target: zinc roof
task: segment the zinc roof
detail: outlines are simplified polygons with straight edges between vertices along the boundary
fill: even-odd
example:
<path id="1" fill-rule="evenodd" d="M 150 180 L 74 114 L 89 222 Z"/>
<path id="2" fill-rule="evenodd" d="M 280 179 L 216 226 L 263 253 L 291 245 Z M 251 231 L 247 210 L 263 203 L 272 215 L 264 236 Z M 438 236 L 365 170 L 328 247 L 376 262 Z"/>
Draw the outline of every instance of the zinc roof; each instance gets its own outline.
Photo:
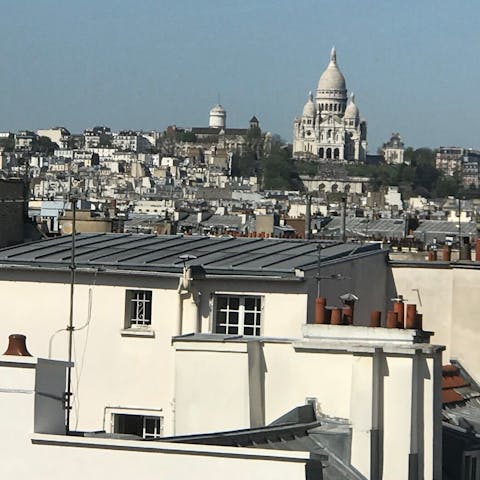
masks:
<path id="1" fill-rule="evenodd" d="M 313 270 L 317 267 L 319 242 L 302 240 L 249 238 L 159 235 L 124 233 L 120 234 L 108 233 L 82 233 L 76 235 L 76 247 L 75 262 L 78 267 L 93 268 L 101 267 L 111 269 L 178 273 L 182 271 L 184 261 L 179 257 L 187 255 L 195 257 L 187 261 L 188 265 L 201 265 L 207 273 L 216 274 L 295 276 L 296 269 L 305 270 Z M 0 249 L 0 266 L 23 265 L 42 267 L 69 267 L 71 260 L 71 236 L 63 236 Z M 376 251 L 381 252 L 381 247 L 376 244 L 352 244 L 328 243 L 322 242 L 321 262 L 328 262 Z"/>

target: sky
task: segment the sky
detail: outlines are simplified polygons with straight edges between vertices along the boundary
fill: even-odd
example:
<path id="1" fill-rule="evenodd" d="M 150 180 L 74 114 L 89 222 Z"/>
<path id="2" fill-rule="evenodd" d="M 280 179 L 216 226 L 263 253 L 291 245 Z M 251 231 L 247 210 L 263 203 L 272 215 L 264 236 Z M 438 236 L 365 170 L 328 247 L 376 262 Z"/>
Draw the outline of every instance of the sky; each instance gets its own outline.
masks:
<path id="1" fill-rule="evenodd" d="M 257 115 L 262 129 L 279 134 L 288 142 L 292 142 L 293 118 L 301 113 L 309 91 L 315 91 L 319 77 L 328 64 L 330 48 L 335 44 L 338 63 L 345 76 L 349 92 L 353 91 L 362 117 L 368 121 L 368 152 L 372 153 L 395 132 L 399 132 L 406 145 L 413 147 L 451 145 L 480 148 L 480 53 L 480 1 L 406 0 L 176 0 L 81 0 L 69 1 L 45 0 L 0 0 L 0 131 L 66 126 L 73 134 L 96 125 L 107 125 L 114 129 L 162 130 L 168 125 L 187 127 L 208 125 L 208 111 L 219 99 L 227 111 L 227 127 L 246 127 L 252 115 Z"/>

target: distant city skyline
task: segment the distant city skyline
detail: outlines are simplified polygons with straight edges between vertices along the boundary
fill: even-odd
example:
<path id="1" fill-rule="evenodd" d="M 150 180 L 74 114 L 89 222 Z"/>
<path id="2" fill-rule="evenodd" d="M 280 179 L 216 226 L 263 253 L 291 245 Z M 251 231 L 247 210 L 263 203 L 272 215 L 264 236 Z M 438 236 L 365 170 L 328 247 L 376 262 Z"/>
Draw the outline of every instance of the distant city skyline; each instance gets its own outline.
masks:
<path id="1" fill-rule="evenodd" d="M 310 90 L 315 91 L 319 77 L 328 63 L 330 48 L 336 46 L 339 64 L 363 117 L 368 121 L 368 149 L 371 154 L 395 132 L 399 132 L 406 145 L 415 147 L 449 145 L 480 148 L 479 125 L 480 97 L 475 95 L 480 73 L 477 51 L 480 35 L 475 23 L 480 14 L 480 5 L 472 0 L 446 4 L 429 0 L 393 2 L 345 0 L 334 4 L 317 0 L 288 1 L 284 0 L 207 1 L 183 0 L 165 6 L 153 0 L 138 2 L 127 0 L 98 3 L 88 0 L 66 4 L 57 0 L 5 2 L 0 20 L 0 49 L 2 60 L 0 130 L 36 129 L 63 125 L 74 133 L 102 123 L 116 130 L 127 129 L 161 130 L 171 123 L 182 127 L 207 126 L 209 109 L 220 99 L 227 112 L 227 126 L 246 127 L 252 115 L 256 115 L 262 128 L 281 135 L 288 142 L 292 142 L 294 117 L 299 114 Z"/>

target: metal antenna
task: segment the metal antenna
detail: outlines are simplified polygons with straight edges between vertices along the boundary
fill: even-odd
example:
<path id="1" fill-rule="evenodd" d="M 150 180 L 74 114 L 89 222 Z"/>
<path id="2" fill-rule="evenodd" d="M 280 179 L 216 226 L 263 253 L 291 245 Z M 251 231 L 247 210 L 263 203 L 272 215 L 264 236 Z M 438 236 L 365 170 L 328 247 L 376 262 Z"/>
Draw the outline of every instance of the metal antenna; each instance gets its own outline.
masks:
<path id="1" fill-rule="evenodd" d="M 75 254 L 76 244 L 75 246 L 76 234 L 76 204 L 78 196 L 73 193 L 71 171 L 70 172 L 70 186 L 69 197 L 72 208 L 72 221 L 71 244 L 70 279 L 70 299 L 69 322 L 67 327 L 68 337 L 68 356 L 67 379 L 67 390 L 65 394 L 66 398 L 66 424 L 65 428 L 67 436 L 70 432 L 70 426 L 71 402 L 72 393 L 71 389 L 72 375 L 72 357 L 74 325 L 74 302 L 75 280 L 75 273 L 76 269 Z"/>

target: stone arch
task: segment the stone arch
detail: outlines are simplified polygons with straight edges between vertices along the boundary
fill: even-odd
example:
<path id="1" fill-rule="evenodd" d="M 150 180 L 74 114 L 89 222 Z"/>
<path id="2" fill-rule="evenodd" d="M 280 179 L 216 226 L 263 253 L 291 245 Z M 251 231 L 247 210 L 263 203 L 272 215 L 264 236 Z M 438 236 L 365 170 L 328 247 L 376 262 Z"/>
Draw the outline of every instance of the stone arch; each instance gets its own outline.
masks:
<path id="1" fill-rule="evenodd" d="M 331 148 L 327 148 L 326 151 L 326 157 L 327 159 L 331 159 L 332 157 L 332 150 Z"/>
<path id="2" fill-rule="evenodd" d="M 334 159 L 339 159 L 339 148 L 335 148 L 333 153 Z"/>
<path id="3" fill-rule="evenodd" d="M 320 158 L 324 158 L 324 149 L 322 146 L 320 149 L 319 147 L 319 151 L 318 153 Z"/>

